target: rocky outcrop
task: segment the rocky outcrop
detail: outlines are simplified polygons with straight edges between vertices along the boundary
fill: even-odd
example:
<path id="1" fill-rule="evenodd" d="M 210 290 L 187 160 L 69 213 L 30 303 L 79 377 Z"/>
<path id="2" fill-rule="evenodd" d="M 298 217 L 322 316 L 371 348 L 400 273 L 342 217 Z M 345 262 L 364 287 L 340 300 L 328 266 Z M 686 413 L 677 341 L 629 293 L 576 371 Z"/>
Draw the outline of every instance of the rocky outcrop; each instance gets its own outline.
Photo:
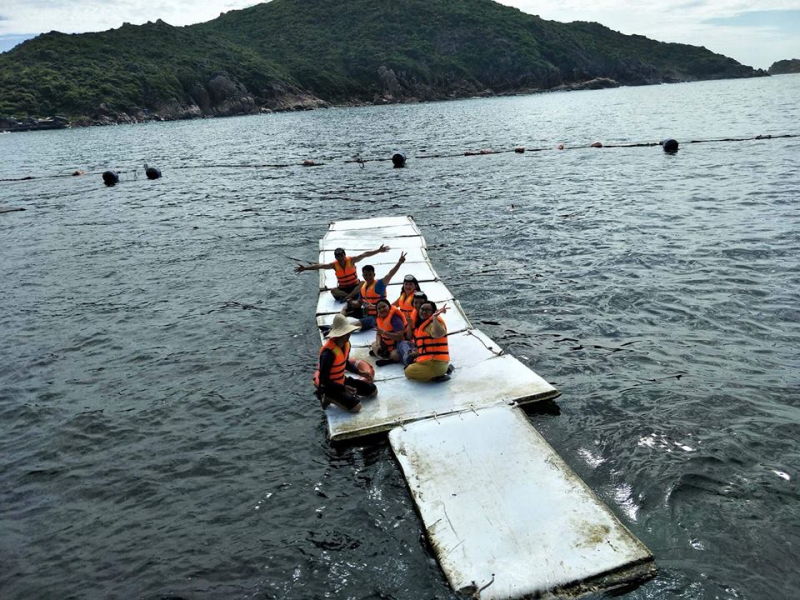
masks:
<path id="1" fill-rule="evenodd" d="M 105 103 L 100 104 L 89 116 L 73 119 L 70 125 L 79 127 L 83 126 L 125 124 L 153 121 L 167 121 L 213 117 L 244 115 L 285 111 L 308 110 L 327 107 L 327 103 L 313 95 L 275 81 L 257 95 L 248 90 L 244 85 L 225 74 L 216 74 L 205 83 L 195 82 L 189 85 L 184 98 L 172 98 L 160 102 L 152 109 L 134 107 L 123 110 L 114 110 Z"/>
<path id="2" fill-rule="evenodd" d="M 269 85 L 259 91 L 256 97 L 257 102 L 261 109 L 261 112 L 309 110 L 328 107 L 328 103 L 313 94 L 283 82 L 272 81 Z"/>
<path id="3" fill-rule="evenodd" d="M 602 77 L 598 77 L 583 81 L 569 84 L 565 84 L 553 88 L 553 91 L 568 91 L 591 90 L 605 89 L 610 88 L 619 87 L 620 83 L 613 79 Z"/>
<path id="4" fill-rule="evenodd" d="M 771 75 L 800 73 L 800 59 L 788 59 L 784 60 L 781 60 L 774 63 L 769 67 L 768 72 Z"/>
<path id="5" fill-rule="evenodd" d="M 60 116 L 38 119 L 29 117 L 24 119 L 19 120 L 11 117 L 4 117 L 0 116 L 0 132 L 32 131 L 41 130 L 61 129 L 65 128 L 69 125 L 69 121 L 64 117 Z"/>

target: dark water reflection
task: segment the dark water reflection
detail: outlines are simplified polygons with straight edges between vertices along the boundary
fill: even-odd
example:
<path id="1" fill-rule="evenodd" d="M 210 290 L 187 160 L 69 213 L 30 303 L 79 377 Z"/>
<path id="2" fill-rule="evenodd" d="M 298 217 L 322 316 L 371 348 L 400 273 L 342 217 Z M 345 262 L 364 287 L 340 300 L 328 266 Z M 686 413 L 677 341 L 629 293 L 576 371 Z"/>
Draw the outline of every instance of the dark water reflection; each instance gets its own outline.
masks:
<path id="1" fill-rule="evenodd" d="M 122 185 L 104 189 L 98 175 L 1 183 L 0 204 L 25 207 L 28 211 L 0 215 L 2 253 L 0 389 L 0 505 L 0 590 L 3 598 L 66 597 L 453 598 L 432 556 L 402 477 L 384 440 L 332 448 L 308 381 L 319 343 L 314 330 L 315 278 L 293 275 L 291 256 L 310 260 L 329 220 L 410 213 L 426 235 L 433 262 L 470 316 L 487 334 L 562 390 L 556 410 L 531 412 L 531 420 L 555 448 L 658 558 L 659 576 L 626 598 L 793 598 L 800 583 L 792 550 L 800 540 L 797 478 L 800 252 L 796 139 L 684 145 L 675 157 L 654 148 L 579 150 L 415 160 L 414 156 L 479 148 L 623 142 L 797 133 L 799 76 L 244 118 L 0 136 L 0 178 L 122 168 Z M 387 163 L 345 164 L 350 156 L 382 157 L 398 146 L 410 154 L 409 169 L 392 171 Z M 309 158 L 328 164 L 315 168 L 241 168 L 233 165 L 296 163 Z M 140 174 L 143 161 L 160 167 L 166 177 L 150 182 Z"/>

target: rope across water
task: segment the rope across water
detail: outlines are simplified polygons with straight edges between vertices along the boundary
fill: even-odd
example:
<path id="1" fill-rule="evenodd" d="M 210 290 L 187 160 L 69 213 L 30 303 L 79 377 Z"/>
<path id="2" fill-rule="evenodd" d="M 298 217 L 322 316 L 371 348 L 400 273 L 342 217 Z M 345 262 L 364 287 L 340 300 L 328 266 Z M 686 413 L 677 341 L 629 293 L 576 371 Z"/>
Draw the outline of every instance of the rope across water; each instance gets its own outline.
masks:
<path id="1" fill-rule="evenodd" d="M 489 148 L 465 151 L 457 153 L 427 154 L 414 156 L 415 160 L 455 158 L 511 153 L 521 154 L 554 151 L 650 147 L 662 145 L 667 153 L 677 152 L 677 142 L 673 140 L 663 140 L 659 142 L 638 142 L 614 144 L 607 144 L 597 141 L 589 145 L 571 145 L 559 144 L 554 147 L 535 147 L 517 146 L 513 148 L 496 150 Z M 326 163 L 307 159 L 299 163 L 242 163 L 226 164 L 212 163 L 196 165 L 176 165 L 168 168 L 175 169 L 277 169 L 295 167 L 319 167 L 333 164 L 333 161 Z M 800 137 L 800 134 L 782 134 L 778 135 L 758 135 L 750 137 L 733 137 L 689 140 L 684 144 L 721 143 L 773 140 Z M 71 177 L 101 174 L 106 171 L 91 171 L 75 170 L 67 173 L 0 179 L 0 182 L 17 182 L 42 179 Z M 357 164 L 363 168 L 367 163 L 378 162 L 392 162 L 394 157 L 381 157 L 365 158 L 358 156 L 340 159 L 345 164 Z M 138 179 L 139 172 L 146 176 L 147 166 L 142 169 L 112 169 L 122 180 Z M 670 147 L 667 142 L 674 142 L 674 152 Z"/>

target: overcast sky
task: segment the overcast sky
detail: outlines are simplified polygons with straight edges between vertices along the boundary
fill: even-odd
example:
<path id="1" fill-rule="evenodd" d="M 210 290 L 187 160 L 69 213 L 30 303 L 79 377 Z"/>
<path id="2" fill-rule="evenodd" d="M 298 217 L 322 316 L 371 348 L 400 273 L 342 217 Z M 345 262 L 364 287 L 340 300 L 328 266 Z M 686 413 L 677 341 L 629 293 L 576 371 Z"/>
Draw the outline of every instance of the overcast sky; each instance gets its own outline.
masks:
<path id="1" fill-rule="evenodd" d="M 751 66 L 766 68 L 775 61 L 788 58 L 800 58 L 800 0 L 639 0 L 635 2 L 616 0 L 500 0 L 505 4 L 546 19 L 562 21 L 586 20 L 595 21 L 626 34 L 641 34 L 660 41 L 679 42 L 703 46 Z M 70 33 L 104 30 L 119 27 L 124 22 L 139 24 L 159 18 L 173 25 L 185 25 L 214 19 L 221 12 L 254 5 L 259 2 L 240 0 L 1 0 L 0 5 L 0 51 L 7 50 L 23 40 L 38 34 L 54 30 Z"/>

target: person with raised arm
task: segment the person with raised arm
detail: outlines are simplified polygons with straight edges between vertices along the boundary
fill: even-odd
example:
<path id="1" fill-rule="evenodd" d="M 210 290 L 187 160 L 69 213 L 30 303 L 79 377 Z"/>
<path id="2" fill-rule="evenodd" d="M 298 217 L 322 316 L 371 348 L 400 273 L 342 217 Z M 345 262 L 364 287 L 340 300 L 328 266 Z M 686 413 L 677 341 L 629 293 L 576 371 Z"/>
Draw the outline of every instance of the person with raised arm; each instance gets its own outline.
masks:
<path id="1" fill-rule="evenodd" d="M 367 251 L 355 256 L 347 256 L 343 248 L 335 248 L 334 253 L 334 261 L 330 263 L 318 263 L 307 265 L 297 264 L 295 268 L 296 272 L 330 269 L 334 269 L 337 277 L 337 287 L 330 290 L 334 298 L 339 302 L 343 302 L 358 295 L 361 283 L 358 277 L 355 263 L 379 253 L 390 251 L 388 246 L 382 245 L 374 250 Z"/>
<path id="2" fill-rule="evenodd" d="M 421 382 L 446 381 L 451 371 L 448 340 L 446 323 L 440 316 L 447 311 L 447 304 L 437 310 L 435 303 L 431 301 L 424 301 L 419 308 L 417 320 L 414 331 L 414 350 L 403 357 L 406 364 L 405 375 L 408 379 Z"/>
<path id="3" fill-rule="evenodd" d="M 392 278 L 406 259 L 406 253 L 402 252 L 398 261 L 386 275 L 379 279 L 375 279 L 375 268 L 371 265 L 365 265 L 362 269 L 362 275 L 364 280 L 360 288 L 360 297 L 365 314 L 365 318 L 361 319 L 362 329 L 374 327 L 377 316 L 377 309 L 376 305 L 379 300 L 386 297 L 386 288 L 389 284 Z"/>

